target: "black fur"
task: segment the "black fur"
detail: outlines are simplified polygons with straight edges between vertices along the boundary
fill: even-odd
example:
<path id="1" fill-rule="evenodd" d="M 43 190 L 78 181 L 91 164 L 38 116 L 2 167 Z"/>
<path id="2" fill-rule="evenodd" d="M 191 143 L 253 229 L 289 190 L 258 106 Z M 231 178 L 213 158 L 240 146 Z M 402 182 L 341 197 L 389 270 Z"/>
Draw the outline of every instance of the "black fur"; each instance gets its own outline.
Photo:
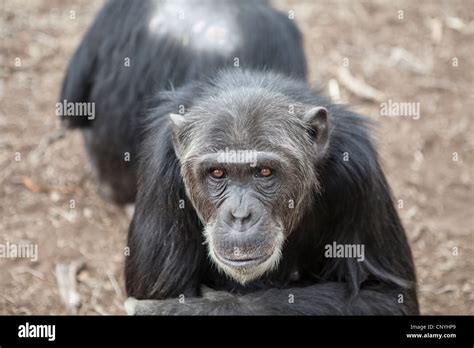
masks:
<path id="1" fill-rule="evenodd" d="M 341 106 L 331 104 L 300 81 L 269 72 L 243 72 L 235 70 L 221 73 L 205 81 L 189 84 L 175 91 L 161 94 L 158 105 L 152 112 L 141 154 L 137 202 L 135 213 L 129 232 L 128 244 L 131 254 L 126 261 L 126 287 L 128 295 L 140 299 L 154 299 L 163 301 L 139 301 L 135 313 L 142 314 L 408 314 L 417 314 L 416 278 L 410 250 L 405 234 L 392 200 L 390 189 L 380 165 L 365 119 Z M 329 111 L 333 125 L 327 156 L 316 164 L 320 188 L 286 242 L 278 269 L 244 286 L 240 285 L 217 272 L 209 260 L 201 231 L 203 227 L 186 195 L 171 137 L 171 124 L 168 115 L 175 112 L 180 104 L 188 109 L 200 101 L 214 97 L 217 114 L 228 106 L 228 100 L 223 100 L 221 91 L 235 91 L 248 109 L 254 107 L 248 96 L 263 100 L 267 95 L 280 95 L 282 100 L 305 106 L 325 106 Z M 350 258 L 330 259 L 324 256 L 324 245 L 333 243 L 361 243 L 365 245 L 365 262 L 360 262 Z M 214 294 L 222 294 L 218 301 L 212 300 L 213 294 L 198 298 L 202 284 L 220 291 Z M 172 298 L 181 294 L 189 297 L 184 305 Z M 185 199 L 185 208 L 180 210 L 179 199 Z M 294 304 L 288 301 L 290 293 L 294 296 Z M 300 130 L 289 128 L 288 135 Z M 350 160 L 344 161 L 346 151 Z M 287 139 L 279 139 L 280 144 Z"/>
<path id="2" fill-rule="evenodd" d="M 103 195 L 120 204 L 134 202 L 136 182 L 136 157 L 140 136 L 139 121 L 148 107 L 150 97 L 158 91 L 170 90 L 192 80 L 211 75 L 215 69 L 234 65 L 234 57 L 238 58 L 241 67 L 277 71 L 303 79 L 306 73 L 306 65 L 299 32 L 294 23 L 283 14 L 273 9 L 264 1 L 204 0 L 173 0 L 169 1 L 147 0 L 139 1 L 117 0 L 108 2 L 101 11 L 70 62 L 61 92 L 60 101 L 77 102 L 95 102 L 95 120 L 89 120 L 85 117 L 63 117 L 69 127 L 83 129 L 86 146 L 94 166 L 97 170 Z M 208 21 L 228 28 L 228 35 L 237 41 L 225 40 L 220 47 L 213 38 L 206 40 L 203 34 L 192 34 L 201 21 Z M 160 23 L 153 20 L 156 14 L 162 14 L 166 19 Z M 126 56 L 130 59 L 130 67 L 124 66 Z M 124 161 L 125 153 L 130 153 L 130 161 Z M 169 4 L 171 10 L 165 10 Z M 214 35 L 220 36 L 218 30 Z"/>

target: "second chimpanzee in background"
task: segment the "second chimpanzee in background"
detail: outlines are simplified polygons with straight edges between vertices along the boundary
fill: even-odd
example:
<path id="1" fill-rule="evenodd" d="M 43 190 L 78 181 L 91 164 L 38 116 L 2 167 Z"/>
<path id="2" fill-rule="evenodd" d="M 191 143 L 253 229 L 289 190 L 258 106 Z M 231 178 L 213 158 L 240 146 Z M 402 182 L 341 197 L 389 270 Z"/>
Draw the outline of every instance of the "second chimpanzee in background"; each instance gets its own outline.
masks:
<path id="1" fill-rule="evenodd" d="M 95 103 L 95 118 L 90 120 L 79 115 L 64 117 L 69 127 L 82 129 L 87 150 L 98 175 L 101 195 L 119 204 L 134 202 L 136 190 L 137 147 L 141 139 L 140 120 L 149 107 L 150 97 L 160 91 L 173 89 L 193 80 L 212 75 L 221 67 L 250 68 L 262 70 L 272 70 L 303 79 L 306 73 L 306 65 L 299 31 L 293 22 L 285 15 L 271 8 L 266 1 L 202 0 L 182 0 L 164 1 L 156 0 L 136 1 L 119 0 L 108 2 L 99 14 L 70 62 L 60 97 L 61 103 Z"/>

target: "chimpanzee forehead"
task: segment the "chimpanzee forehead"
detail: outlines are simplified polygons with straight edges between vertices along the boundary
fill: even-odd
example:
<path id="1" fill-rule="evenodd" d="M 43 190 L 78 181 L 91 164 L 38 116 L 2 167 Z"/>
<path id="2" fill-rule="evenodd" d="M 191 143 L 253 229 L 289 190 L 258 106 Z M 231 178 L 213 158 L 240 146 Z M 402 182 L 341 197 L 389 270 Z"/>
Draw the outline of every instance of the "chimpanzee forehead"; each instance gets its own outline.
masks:
<path id="1" fill-rule="evenodd" d="M 209 150 L 218 151 L 222 151 L 226 149 L 248 151 L 260 151 L 269 150 L 276 147 L 284 142 L 284 139 L 288 140 L 288 135 L 282 126 L 278 127 L 275 121 L 272 128 L 254 120 L 246 122 L 242 119 L 237 120 L 227 117 L 221 117 L 221 119 L 215 122 L 206 122 L 199 126 L 198 130 L 195 130 L 194 134 L 199 133 L 200 145 L 207 153 Z"/>
<path id="2" fill-rule="evenodd" d="M 304 128 L 300 123 L 289 120 L 282 120 L 277 117 L 273 119 L 262 117 L 246 118 L 240 117 L 238 120 L 230 117 L 219 117 L 219 120 L 204 123 L 196 130 L 199 134 L 200 141 L 198 146 L 204 151 L 200 153 L 225 151 L 227 149 L 237 151 L 255 151 L 260 152 L 264 151 L 280 153 L 282 149 L 286 149 L 292 152 L 302 152 L 304 146 L 309 145 L 304 136 Z"/>
<path id="3" fill-rule="evenodd" d="M 193 154 L 198 156 L 200 161 L 208 163 L 220 163 L 232 164 L 236 163 L 266 165 L 272 167 L 283 166 L 287 166 L 291 163 L 298 162 L 306 151 L 304 137 L 300 133 L 299 138 L 290 137 L 289 133 L 282 124 L 278 125 L 275 124 L 271 127 L 256 125 L 252 127 L 243 127 L 230 122 L 225 128 L 220 121 L 219 126 L 215 125 L 210 125 L 199 127 L 200 136 L 196 137 L 200 141 L 192 143 L 190 149 Z"/>
<path id="4" fill-rule="evenodd" d="M 264 149 L 300 139 L 304 132 L 305 126 L 301 116 L 304 112 L 305 106 L 293 102 L 284 96 L 256 88 L 238 88 L 228 93 L 224 92 L 202 101 L 191 110 L 192 118 L 194 120 L 193 133 L 204 139 L 206 144 L 212 144 L 211 147 L 256 148 Z"/>

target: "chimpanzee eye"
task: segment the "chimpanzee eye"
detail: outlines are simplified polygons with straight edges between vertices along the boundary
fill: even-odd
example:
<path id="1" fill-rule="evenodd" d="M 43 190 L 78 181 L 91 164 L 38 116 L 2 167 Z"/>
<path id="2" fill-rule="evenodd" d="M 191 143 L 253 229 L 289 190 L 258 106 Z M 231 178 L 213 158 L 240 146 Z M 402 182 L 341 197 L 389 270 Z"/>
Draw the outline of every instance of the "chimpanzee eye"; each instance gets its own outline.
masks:
<path id="1" fill-rule="evenodd" d="M 220 179 L 225 177 L 226 173 L 227 172 L 223 169 L 221 168 L 214 168 L 210 170 L 210 175 L 214 178 Z"/>
<path id="2" fill-rule="evenodd" d="M 262 167 L 264 168 L 259 168 L 257 174 L 258 177 L 268 177 L 272 176 L 273 173 L 271 169 L 266 167 Z"/>

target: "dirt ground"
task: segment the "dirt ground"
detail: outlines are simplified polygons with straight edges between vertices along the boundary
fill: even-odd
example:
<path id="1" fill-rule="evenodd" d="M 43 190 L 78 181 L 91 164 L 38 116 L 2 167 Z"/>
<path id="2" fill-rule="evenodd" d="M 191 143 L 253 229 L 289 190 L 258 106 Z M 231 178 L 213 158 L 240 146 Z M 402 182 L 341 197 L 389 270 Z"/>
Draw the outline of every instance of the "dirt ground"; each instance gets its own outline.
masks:
<path id="1" fill-rule="evenodd" d="M 473 183 L 473 135 L 474 1 L 370 1 L 361 3 L 353 1 L 278 1 L 275 5 L 295 18 L 304 35 L 312 85 L 318 86 L 376 121 L 379 146 L 385 170 L 397 200 L 404 201 L 399 210 L 411 243 L 419 280 L 419 297 L 422 314 L 474 314 L 473 270 L 473 218 L 474 214 Z M 0 243 L 34 243 L 38 245 L 39 257 L 37 263 L 22 259 L 0 258 L 0 314 L 70 314 L 61 299 L 56 278 L 56 265 L 84 261 L 85 266 L 78 276 L 77 291 L 83 302 L 78 314 L 123 314 L 124 289 L 123 282 L 123 252 L 129 219 L 123 210 L 101 200 L 96 193 L 96 183 L 78 132 L 67 133 L 63 138 L 58 132 L 60 125 L 54 110 L 66 65 L 86 29 L 101 5 L 101 1 L 1 0 L 0 99 Z M 381 101 L 420 103 L 421 117 L 381 117 Z M 354 82 L 364 82 L 376 90 L 354 86 Z"/>

